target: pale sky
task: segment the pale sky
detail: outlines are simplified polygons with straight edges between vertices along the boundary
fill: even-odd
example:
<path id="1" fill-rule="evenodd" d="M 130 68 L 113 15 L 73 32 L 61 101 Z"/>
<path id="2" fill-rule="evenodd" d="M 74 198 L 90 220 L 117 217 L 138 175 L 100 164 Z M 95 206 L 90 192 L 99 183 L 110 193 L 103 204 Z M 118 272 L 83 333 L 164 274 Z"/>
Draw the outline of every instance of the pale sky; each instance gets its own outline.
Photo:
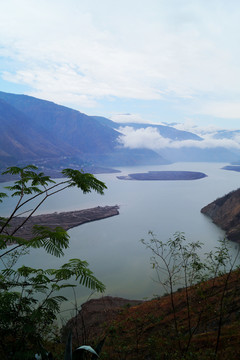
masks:
<path id="1" fill-rule="evenodd" d="M 89 115 L 99 115 L 114 119 L 136 119 L 147 122 L 175 122 L 196 124 L 202 127 L 207 126 L 240 129 L 240 1 L 236 0 L 62 0 L 0 0 L 0 90 L 13 93 L 21 93 L 34 96 L 74 108 Z"/>

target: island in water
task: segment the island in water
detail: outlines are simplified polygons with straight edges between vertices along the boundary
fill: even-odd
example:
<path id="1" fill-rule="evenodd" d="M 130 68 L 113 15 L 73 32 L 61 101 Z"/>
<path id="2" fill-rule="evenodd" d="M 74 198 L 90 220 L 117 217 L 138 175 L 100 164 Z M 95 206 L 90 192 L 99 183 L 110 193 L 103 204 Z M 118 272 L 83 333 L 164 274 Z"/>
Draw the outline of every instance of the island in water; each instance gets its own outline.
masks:
<path id="1" fill-rule="evenodd" d="M 102 219 L 114 216 L 119 214 L 119 208 L 118 204 L 113 206 L 105 206 L 101 207 L 99 206 L 92 208 L 81 210 L 71 211 L 58 213 L 56 212 L 49 214 L 45 214 L 33 216 L 22 226 L 21 225 L 27 217 L 14 217 L 10 222 L 10 227 L 7 227 L 7 232 L 11 234 L 11 228 L 15 229 L 21 226 L 14 236 L 22 237 L 28 240 L 32 238 L 32 227 L 35 225 L 47 226 L 49 228 L 53 229 L 57 227 L 61 227 L 66 231 L 70 229 L 85 223 Z"/>
<path id="2" fill-rule="evenodd" d="M 233 171 L 240 172 L 240 165 L 228 165 L 226 166 L 225 166 L 221 169 Z"/>
<path id="3" fill-rule="evenodd" d="M 123 180 L 168 180 L 166 181 L 173 180 L 195 180 L 207 177 L 207 175 L 201 172 L 185 171 L 150 171 L 146 173 L 137 173 L 129 174 L 126 176 L 117 176 L 118 179 Z"/>

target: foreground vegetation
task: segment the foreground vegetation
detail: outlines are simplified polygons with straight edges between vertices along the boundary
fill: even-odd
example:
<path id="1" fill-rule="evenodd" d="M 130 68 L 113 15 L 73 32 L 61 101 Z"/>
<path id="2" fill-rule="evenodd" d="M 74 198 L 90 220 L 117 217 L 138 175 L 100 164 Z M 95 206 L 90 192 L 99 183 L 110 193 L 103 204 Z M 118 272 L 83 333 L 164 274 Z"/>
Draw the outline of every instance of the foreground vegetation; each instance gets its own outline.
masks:
<path id="1" fill-rule="evenodd" d="M 24 255 L 28 254 L 31 249 L 43 248 L 49 254 L 59 257 L 64 255 L 64 251 L 69 245 L 69 237 L 65 230 L 59 227 L 53 228 L 37 225 L 33 226 L 33 236 L 27 240 L 18 236 L 18 230 L 24 226 L 45 200 L 70 187 L 76 187 L 85 193 L 95 191 L 102 195 L 106 186 L 92 175 L 68 168 L 62 171 L 65 179 L 56 183 L 42 173 L 38 173 L 35 166 L 30 165 L 23 167 L 11 167 L 4 173 L 19 176 L 13 185 L 6 187 L 12 196 L 17 198 L 15 207 L 10 215 L 6 218 L 0 217 L 0 258 L 1 262 L 0 281 L 0 359 L 33 359 L 37 353 L 45 357 L 48 351 L 44 349 L 44 343 L 50 340 L 53 333 L 53 325 L 60 310 L 60 303 L 66 299 L 59 293 L 63 288 L 76 286 L 71 283 L 71 279 L 77 280 L 79 284 L 98 291 L 103 292 L 106 287 L 96 278 L 88 267 L 88 263 L 79 259 L 71 259 L 58 269 L 52 269 L 32 268 L 26 265 L 18 267 L 18 260 Z M 12 226 L 12 221 L 16 216 L 22 220 L 17 227 Z M 9 196 L 3 191 L 0 195 L 1 202 Z M 22 214 L 26 216 L 21 218 Z"/>

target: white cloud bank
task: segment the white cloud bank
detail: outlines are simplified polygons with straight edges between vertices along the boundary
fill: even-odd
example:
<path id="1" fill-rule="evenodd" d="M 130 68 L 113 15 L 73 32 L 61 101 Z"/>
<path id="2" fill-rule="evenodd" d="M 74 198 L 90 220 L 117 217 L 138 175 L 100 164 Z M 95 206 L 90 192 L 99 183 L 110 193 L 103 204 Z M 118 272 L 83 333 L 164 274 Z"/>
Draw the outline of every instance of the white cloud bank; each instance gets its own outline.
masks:
<path id="1" fill-rule="evenodd" d="M 194 147 L 203 149 L 208 148 L 212 148 L 221 147 L 229 149 L 236 149 L 240 150 L 240 136 L 236 135 L 233 139 L 217 139 L 213 138 L 214 133 L 210 133 L 206 134 L 201 141 L 194 140 L 190 140 L 174 141 L 168 138 L 162 137 L 157 128 L 151 127 L 136 129 L 132 127 L 126 126 L 119 129 L 119 130 L 123 135 L 119 137 L 119 143 L 125 147 L 133 149 L 134 148 L 147 148 L 155 151 L 160 150 L 164 148 L 181 148 Z"/>

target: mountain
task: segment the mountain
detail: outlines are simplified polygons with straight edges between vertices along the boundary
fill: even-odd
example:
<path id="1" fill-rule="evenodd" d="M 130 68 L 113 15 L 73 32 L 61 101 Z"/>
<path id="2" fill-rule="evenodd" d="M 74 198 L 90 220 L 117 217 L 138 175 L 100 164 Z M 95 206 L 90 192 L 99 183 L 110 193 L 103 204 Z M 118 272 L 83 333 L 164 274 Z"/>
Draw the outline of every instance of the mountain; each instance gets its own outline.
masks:
<path id="1" fill-rule="evenodd" d="M 240 136 L 240 130 L 218 130 L 214 136 L 214 138 L 219 139 L 233 139 Z"/>
<path id="2" fill-rule="evenodd" d="M 0 158 L 2 166 L 4 166 L 21 161 L 29 162 L 33 161 L 46 164 L 50 162 L 52 167 L 54 162 L 67 167 L 68 160 L 83 165 L 102 166 L 117 166 L 146 164 L 150 163 L 161 164 L 169 163 L 155 152 L 147 149 L 127 149 L 119 147 L 118 138 L 121 134 L 110 126 L 101 123 L 99 120 L 75 110 L 47 101 L 24 95 L 18 95 L 0 92 L 0 107 L 1 131 Z"/>
<path id="3" fill-rule="evenodd" d="M 4 100 L 9 104 L 29 118 L 30 118 L 32 122 L 31 127 L 36 128 L 48 138 L 50 138 L 52 143 L 60 147 L 66 146 L 66 144 L 76 151 L 87 152 L 94 152 L 106 150 L 112 150 L 114 146 L 114 141 L 118 138 L 119 133 L 107 127 L 99 125 L 99 122 L 88 116 L 75 110 L 63 106 L 57 105 L 55 103 L 34 98 L 29 96 L 0 93 L 0 98 Z"/>
<path id="4" fill-rule="evenodd" d="M 240 243 L 240 188 L 214 201 L 203 208 L 200 211 L 210 217 L 213 221 L 216 224 L 226 231 L 226 235 L 228 239 Z"/>
<path id="5" fill-rule="evenodd" d="M 31 118 L 28 117 L 4 101 L 0 99 L 0 157 L 3 162 L 22 160 L 27 158 L 36 159 L 40 152 L 42 157 L 50 156 L 55 157 L 63 154 L 60 149 L 45 138 L 44 134 L 44 130 L 37 126 L 33 127 Z"/>
<path id="6" fill-rule="evenodd" d="M 117 123 L 102 116 L 89 116 L 76 110 L 47 101 L 24 95 L 19 95 L 0 92 L 0 168 L 19 163 L 34 163 L 45 168 L 57 169 L 70 166 L 83 168 L 93 172 L 100 171 L 102 167 L 166 164 L 173 162 L 192 161 L 237 162 L 240 158 L 240 152 L 238 148 L 228 149 L 224 147 L 204 146 L 203 138 L 189 131 L 178 130 L 172 126 L 143 123 Z M 138 136 L 137 130 L 143 129 L 142 136 L 149 133 L 146 129 L 150 127 L 154 128 L 154 136 L 159 133 L 159 142 L 164 141 L 165 147 L 160 146 L 157 150 L 151 150 L 151 138 L 143 142 L 144 147 L 129 148 L 119 143 L 119 139 L 127 136 L 124 127 L 130 127 L 137 133 L 133 136 Z M 239 135 L 239 131 L 232 132 L 220 131 L 214 135 L 223 138 L 235 138 Z"/>
<path id="7" fill-rule="evenodd" d="M 125 126 L 131 127 L 136 130 L 142 128 L 140 129 L 145 129 L 151 127 L 157 129 L 159 133 L 162 137 L 170 139 L 176 141 L 190 140 L 194 140 L 201 141 L 202 139 L 201 137 L 193 133 L 186 131 L 176 129 L 173 127 L 165 125 L 161 125 L 146 123 L 117 123 L 103 117 L 100 117 L 94 116 L 94 118 L 103 124 L 104 124 L 118 130 L 122 127 L 127 127 Z"/>

